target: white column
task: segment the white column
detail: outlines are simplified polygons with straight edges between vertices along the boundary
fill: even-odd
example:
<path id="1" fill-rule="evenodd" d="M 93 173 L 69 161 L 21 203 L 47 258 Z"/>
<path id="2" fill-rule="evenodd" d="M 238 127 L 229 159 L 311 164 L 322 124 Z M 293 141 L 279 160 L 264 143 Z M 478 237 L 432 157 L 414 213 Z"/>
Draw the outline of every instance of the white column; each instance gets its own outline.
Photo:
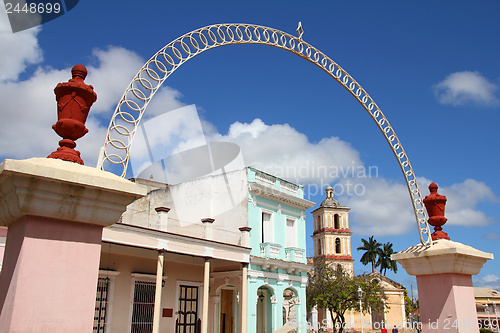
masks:
<path id="1" fill-rule="evenodd" d="M 240 236 L 240 245 L 246 247 L 250 247 L 250 234 L 251 228 L 246 226 L 244 227 L 240 227 L 239 229 L 241 233 Z"/>
<path id="2" fill-rule="evenodd" d="M 156 207 L 155 210 L 159 215 L 159 218 L 158 229 L 162 231 L 168 231 L 168 213 L 170 210 L 170 208 L 164 207 Z"/>
<path id="3" fill-rule="evenodd" d="M 205 239 L 212 240 L 213 236 L 212 231 L 212 225 L 215 220 L 211 218 L 205 218 L 201 220 L 203 224 L 203 238 Z"/>
<path id="4" fill-rule="evenodd" d="M 202 318 L 202 322 L 201 333 L 208 333 L 208 317 L 209 295 L 209 287 L 210 265 L 210 260 L 209 258 L 205 258 L 204 269 L 203 292 Z"/>
<path id="5" fill-rule="evenodd" d="M 242 263 L 242 280 L 240 304 L 241 308 L 241 319 L 240 317 L 241 324 L 241 328 L 240 333 L 248 333 L 248 263 Z"/>
<path id="6" fill-rule="evenodd" d="M 153 333 L 159 333 L 160 319 L 161 301 L 162 291 L 163 273 L 163 269 L 164 257 L 163 250 L 158 250 L 157 271 L 156 277 L 155 296 L 154 308 L 153 319 Z"/>

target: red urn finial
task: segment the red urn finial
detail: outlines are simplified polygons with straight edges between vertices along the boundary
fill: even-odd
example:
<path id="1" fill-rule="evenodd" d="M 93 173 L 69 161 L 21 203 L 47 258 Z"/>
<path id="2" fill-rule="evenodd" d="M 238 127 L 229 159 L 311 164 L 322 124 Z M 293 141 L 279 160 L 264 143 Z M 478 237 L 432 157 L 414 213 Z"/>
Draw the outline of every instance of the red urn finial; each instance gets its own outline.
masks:
<path id="1" fill-rule="evenodd" d="M 79 64 L 74 66 L 71 71 L 73 76 L 68 82 L 60 83 L 55 87 L 54 92 L 56 96 L 58 115 L 58 121 L 52 127 L 55 132 L 63 138 L 59 143 L 59 148 L 48 156 L 48 158 L 60 159 L 77 163 L 84 164 L 80 156 L 80 152 L 74 149 L 76 146 L 75 140 L 84 136 L 88 131 L 85 124 L 90 108 L 97 98 L 92 86 L 84 83 L 87 74 L 87 70 L 84 66 Z"/>
<path id="2" fill-rule="evenodd" d="M 440 195 L 437 192 L 438 186 L 434 183 L 430 183 L 429 188 L 431 194 L 425 197 L 423 201 L 429 216 L 428 223 L 433 226 L 435 231 L 431 236 L 432 240 L 445 239 L 450 240 L 447 233 L 444 232 L 442 226 L 446 223 L 447 219 L 444 215 L 446 202 L 447 200 L 446 196 Z"/>

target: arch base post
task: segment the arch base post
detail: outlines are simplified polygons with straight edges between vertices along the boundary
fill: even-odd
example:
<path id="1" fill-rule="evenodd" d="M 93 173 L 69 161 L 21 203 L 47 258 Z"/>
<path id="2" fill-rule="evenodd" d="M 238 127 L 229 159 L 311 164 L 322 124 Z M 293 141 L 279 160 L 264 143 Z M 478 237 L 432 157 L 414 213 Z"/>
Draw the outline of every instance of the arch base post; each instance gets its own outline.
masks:
<path id="1" fill-rule="evenodd" d="M 27 160 L 6 160 L 0 164 L 0 225 L 8 227 L 7 237 L 0 283 L 0 332 L 92 332 L 93 325 L 101 245 L 102 229 L 116 222 L 129 203 L 145 195 L 146 191 L 137 185 L 112 174 L 59 159 L 34 158 Z"/>
<path id="2" fill-rule="evenodd" d="M 417 280 L 422 330 L 423 333 L 436 333 L 440 332 L 461 333 L 478 333 L 478 321 L 471 275 L 477 275 L 486 261 L 493 259 L 493 254 L 483 252 L 466 245 L 448 240 L 442 239 L 433 242 L 431 247 L 418 245 L 391 256 L 391 260 L 397 260 L 410 275 L 416 276 Z"/>

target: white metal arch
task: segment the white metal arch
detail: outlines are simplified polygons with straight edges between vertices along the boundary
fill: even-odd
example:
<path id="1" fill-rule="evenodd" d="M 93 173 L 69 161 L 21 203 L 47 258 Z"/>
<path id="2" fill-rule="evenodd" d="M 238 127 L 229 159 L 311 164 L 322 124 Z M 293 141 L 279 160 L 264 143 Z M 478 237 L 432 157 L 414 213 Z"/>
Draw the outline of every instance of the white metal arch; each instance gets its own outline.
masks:
<path id="1" fill-rule="evenodd" d="M 399 139 L 383 113 L 374 101 L 355 79 L 328 56 L 302 39 L 303 30 L 299 22 L 298 37 L 276 29 L 252 24 L 236 24 L 217 24 L 208 26 L 189 32 L 171 42 L 160 50 L 144 64 L 129 85 L 118 104 L 110 122 L 104 145 L 101 150 L 97 167 L 104 170 L 108 166 L 120 166 L 122 170 L 121 177 L 125 176 L 128 164 L 130 148 L 139 123 L 150 101 L 166 79 L 186 61 L 203 52 L 220 46 L 236 44 L 259 44 L 268 45 L 289 51 L 311 62 L 323 70 L 346 89 L 359 102 L 372 118 L 384 136 L 396 158 L 403 173 L 407 185 L 413 208 L 422 245 L 431 245 L 430 231 L 422 199 L 412 167 Z"/>

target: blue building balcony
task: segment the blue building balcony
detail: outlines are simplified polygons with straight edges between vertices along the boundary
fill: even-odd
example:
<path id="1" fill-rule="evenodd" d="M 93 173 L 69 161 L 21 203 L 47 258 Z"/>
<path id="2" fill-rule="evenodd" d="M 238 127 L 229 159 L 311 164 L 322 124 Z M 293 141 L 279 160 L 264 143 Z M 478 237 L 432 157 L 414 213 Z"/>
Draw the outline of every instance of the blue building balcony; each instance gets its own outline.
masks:
<path id="1" fill-rule="evenodd" d="M 287 261 L 292 261 L 303 262 L 304 260 L 304 253 L 305 251 L 303 249 L 290 247 L 291 248 L 285 248 L 285 257 Z"/>
<path id="2" fill-rule="evenodd" d="M 282 246 L 279 244 L 271 243 L 267 242 L 269 243 L 260 243 L 260 255 L 266 258 L 280 258 L 280 250 Z"/>

